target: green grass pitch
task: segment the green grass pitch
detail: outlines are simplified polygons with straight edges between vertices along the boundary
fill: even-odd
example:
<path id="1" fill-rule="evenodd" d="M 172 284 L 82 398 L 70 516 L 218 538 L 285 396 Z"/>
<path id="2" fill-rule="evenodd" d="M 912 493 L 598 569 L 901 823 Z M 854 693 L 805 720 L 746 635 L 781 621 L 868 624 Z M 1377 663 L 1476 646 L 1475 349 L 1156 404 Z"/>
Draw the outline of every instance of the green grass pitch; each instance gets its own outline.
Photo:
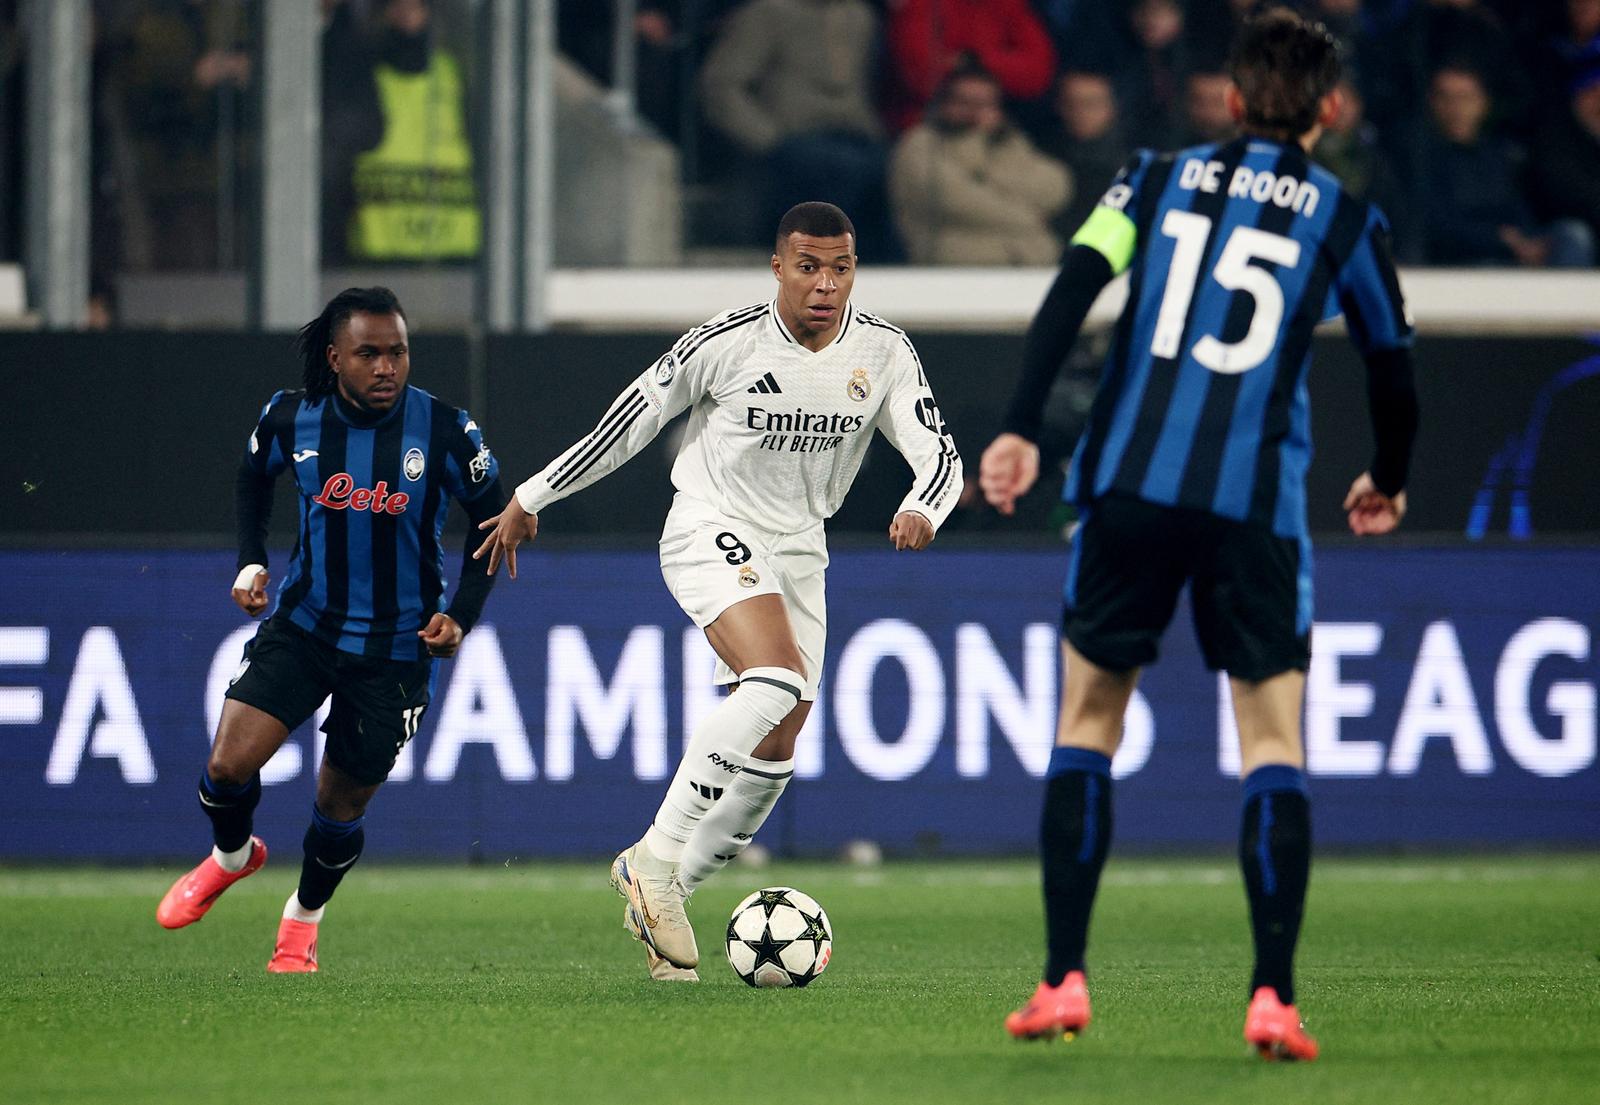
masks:
<path id="1" fill-rule="evenodd" d="M 1041 929 L 1036 870 L 1031 862 L 891 864 L 871 870 L 800 864 L 726 871 L 691 903 L 705 958 L 700 986 L 650 983 L 606 879 L 607 863 L 469 868 L 362 867 L 347 882 L 323 922 L 321 976 L 268 977 L 263 969 L 296 865 L 282 852 L 263 873 L 235 887 L 200 925 L 172 934 L 154 924 L 153 907 L 177 870 L 0 869 L 0 1101 L 8 1103 L 454 1102 L 919 1103 L 947 1102 L 1488 1103 L 1600 1102 L 1600 856 L 1319 861 L 1299 960 L 1300 1004 L 1324 1056 L 1309 1066 L 1260 1064 L 1240 1041 L 1249 945 L 1238 873 L 1222 860 L 1112 860 L 1091 935 L 1095 1023 L 1075 1042 L 1020 1044 L 1005 1037 L 1000 1020 L 1036 982 Z M 808 990 L 755 991 L 741 984 L 722 958 L 720 933 L 729 909 L 751 888 L 784 882 L 808 890 L 830 910 L 838 939 L 829 972 Z"/>

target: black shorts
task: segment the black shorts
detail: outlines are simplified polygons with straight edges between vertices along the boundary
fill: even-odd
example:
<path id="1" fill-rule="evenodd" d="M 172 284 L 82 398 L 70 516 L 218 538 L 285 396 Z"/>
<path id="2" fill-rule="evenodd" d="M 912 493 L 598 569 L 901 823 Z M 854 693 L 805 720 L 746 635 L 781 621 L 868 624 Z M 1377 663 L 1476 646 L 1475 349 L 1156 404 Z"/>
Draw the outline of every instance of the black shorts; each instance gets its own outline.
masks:
<path id="1" fill-rule="evenodd" d="M 284 617 L 273 616 L 245 646 L 242 665 L 225 695 L 277 718 L 291 731 L 313 715 L 327 696 L 332 696 L 330 713 L 322 728 L 327 737 L 325 752 L 328 761 L 362 785 L 377 785 L 387 778 L 401 749 L 414 735 L 431 699 L 432 659 L 410 661 L 361 656 L 334 648 Z"/>
<path id="2" fill-rule="evenodd" d="M 1172 618 L 1181 589 L 1188 582 L 1196 634 L 1207 666 L 1247 681 L 1259 681 L 1292 669 L 1306 670 L 1310 654 L 1310 565 L 1297 540 L 1279 536 L 1266 527 L 1235 521 L 1204 511 L 1153 504 L 1131 497 L 1107 495 L 1088 508 L 1075 537 L 1065 591 L 1063 635 L 1087 660 L 1115 672 L 1145 666 L 1157 659 L 1159 639 Z"/>

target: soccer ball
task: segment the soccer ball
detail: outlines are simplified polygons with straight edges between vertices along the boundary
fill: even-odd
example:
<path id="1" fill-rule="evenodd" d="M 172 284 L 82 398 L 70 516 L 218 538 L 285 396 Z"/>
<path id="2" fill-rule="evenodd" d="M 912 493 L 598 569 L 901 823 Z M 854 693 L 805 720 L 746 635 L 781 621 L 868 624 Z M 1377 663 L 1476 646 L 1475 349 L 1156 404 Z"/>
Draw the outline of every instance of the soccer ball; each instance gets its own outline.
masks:
<path id="1" fill-rule="evenodd" d="M 830 960 L 833 940 L 831 922 L 822 907 L 808 895 L 789 887 L 769 887 L 756 891 L 740 902 L 733 912 L 726 931 L 726 951 L 729 962 L 740 978 L 750 986 L 764 988 L 806 986 L 825 970 Z"/>

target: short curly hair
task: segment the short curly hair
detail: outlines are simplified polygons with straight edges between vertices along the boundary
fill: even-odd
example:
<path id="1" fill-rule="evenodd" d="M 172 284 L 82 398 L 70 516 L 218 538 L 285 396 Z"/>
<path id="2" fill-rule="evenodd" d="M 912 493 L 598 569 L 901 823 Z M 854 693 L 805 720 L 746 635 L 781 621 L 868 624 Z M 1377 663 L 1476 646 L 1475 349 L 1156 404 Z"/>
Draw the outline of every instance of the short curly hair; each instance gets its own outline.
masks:
<path id="1" fill-rule="evenodd" d="M 849 217 L 835 204 L 817 201 L 810 201 L 798 204 L 790 208 L 781 219 L 777 229 L 775 251 L 781 255 L 791 233 L 802 233 L 818 237 L 832 237 L 848 234 L 852 240 L 852 248 L 859 248 L 855 229 Z"/>

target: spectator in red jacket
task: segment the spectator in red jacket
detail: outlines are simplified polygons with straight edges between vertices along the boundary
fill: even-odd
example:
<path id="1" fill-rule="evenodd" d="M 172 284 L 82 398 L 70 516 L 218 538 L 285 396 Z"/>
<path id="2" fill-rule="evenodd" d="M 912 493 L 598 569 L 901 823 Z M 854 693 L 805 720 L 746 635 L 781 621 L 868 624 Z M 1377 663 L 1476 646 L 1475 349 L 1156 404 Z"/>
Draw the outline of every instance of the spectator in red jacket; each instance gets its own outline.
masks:
<path id="1" fill-rule="evenodd" d="M 1056 52 L 1047 31 L 1027 0 L 891 0 L 888 37 L 897 82 L 896 97 L 888 112 L 891 125 L 898 131 L 916 123 L 942 81 L 965 57 L 996 76 L 1008 101 L 1025 102 L 1039 99 L 1049 91 L 1055 74 Z"/>

